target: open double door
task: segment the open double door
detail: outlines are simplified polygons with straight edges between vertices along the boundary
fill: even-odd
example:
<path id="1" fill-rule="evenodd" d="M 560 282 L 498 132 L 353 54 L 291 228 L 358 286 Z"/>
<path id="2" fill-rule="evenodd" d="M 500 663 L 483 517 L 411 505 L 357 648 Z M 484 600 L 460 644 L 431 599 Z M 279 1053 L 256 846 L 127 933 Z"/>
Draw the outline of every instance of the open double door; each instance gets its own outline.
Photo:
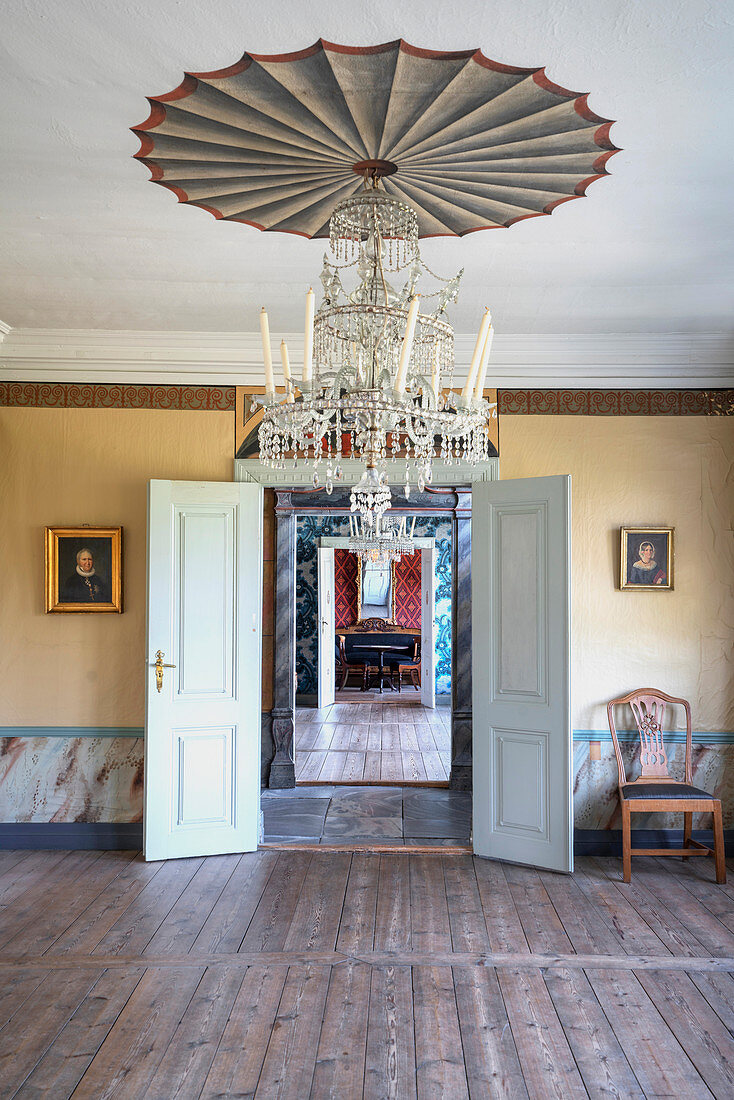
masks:
<path id="1" fill-rule="evenodd" d="M 259 840 L 261 695 L 262 488 L 255 484 L 150 482 L 149 515 L 144 841 L 146 860 L 255 850 Z M 572 871 L 572 746 L 570 724 L 570 478 L 558 477 L 477 483 L 472 490 L 473 843 L 476 854 L 563 871 Z M 156 673 L 157 652 L 164 667 Z"/>

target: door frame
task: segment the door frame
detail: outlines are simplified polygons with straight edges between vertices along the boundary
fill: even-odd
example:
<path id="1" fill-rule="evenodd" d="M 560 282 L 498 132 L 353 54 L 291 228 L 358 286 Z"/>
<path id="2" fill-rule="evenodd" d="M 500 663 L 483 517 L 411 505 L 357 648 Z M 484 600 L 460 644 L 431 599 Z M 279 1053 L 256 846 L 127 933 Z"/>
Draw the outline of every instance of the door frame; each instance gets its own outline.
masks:
<path id="1" fill-rule="evenodd" d="M 234 460 L 234 481 L 254 481 L 275 492 L 274 647 L 279 656 L 274 669 L 272 710 L 262 716 L 263 742 L 271 742 L 273 754 L 265 784 L 272 789 L 295 788 L 294 746 L 295 686 L 295 575 L 297 514 L 351 514 L 349 491 L 341 486 L 328 498 L 323 490 L 310 487 L 311 471 L 307 466 L 286 470 L 274 470 L 262 465 L 257 458 Z M 392 509 L 394 514 L 452 515 L 452 719 L 450 788 L 472 791 L 471 550 L 471 483 L 500 480 L 499 457 L 473 466 L 460 460 L 449 467 L 438 463 L 433 473 L 433 484 L 423 492 L 413 491 L 408 502 L 396 493 Z M 349 485 L 362 474 L 361 463 L 350 459 L 343 461 L 344 481 Z"/>
<path id="2" fill-rule="evenodd" d="M 275 531 L 274 638 L 278 659 L 274 664 L 273 707 L 269 715 L 263 716 L 265 726 L 269 716 L 274 753 L 269 772 L 268 786 L 273 789 L 291 788 L 296 786 L 294 757 L 296 632 L 295 628 L 296 520 L 301 515 L 350 515 L 349 489 L 336 490 L 329 499 L 321 489 L 275 487 Z M 452 708 L 450 789 L 472 790 L 471 551 L 471 485 L 454 487 L 434 487 L 412 494 L 409 500 L 395 498 L 391 512 L 397 515 L 451 516 L 452 525 Z M 482 472 L 484 476 L 475 480 L 497 480 L 500 466 L 495 458 Z"/>
<path id="3" fill-rule="evenodd" d="M 350 544 L 350 536 L 319 536 L 316 540 L 317 551 L 321 549 L 348 549 Z M 435 538 L 427 536 L 423 537 L 419 536 L 412 539 L 415 549 L 419 551 L 430 550 L 435 551 Z M 425 587 L 422 576 L 421 587 L 421 609 L 423 614 L 423 597 Z M 432 614 L 435 618 L 435 600 L 434 598 Z M 333 604 L 334 593 L 332 593 L 332 606 Z M 435 647 L 435 636 L 434 638 L 434 649 Z M 435 663 L 435 652 L 434 654 L 434 665 Z M 320 670 L 318 676 L 320 681 Z M 321 592 L 318 597 L 321 598 Z"/>

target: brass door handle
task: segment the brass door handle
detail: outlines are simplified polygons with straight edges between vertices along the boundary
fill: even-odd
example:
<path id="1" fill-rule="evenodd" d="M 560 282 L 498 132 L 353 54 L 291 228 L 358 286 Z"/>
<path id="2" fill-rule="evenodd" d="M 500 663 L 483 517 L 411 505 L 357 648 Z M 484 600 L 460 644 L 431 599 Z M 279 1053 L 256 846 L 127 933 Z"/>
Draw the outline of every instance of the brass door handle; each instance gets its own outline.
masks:
<path id="1" fill-rule="evenodd" d="M 163 668 L 175 668 L 175 664 L 165 664 L 163 659 L 165 655 L 160 649 L 156 653 L 156 659 L 154 664 L 156 680 L 156 687 L 158 692 L 161 692 L 163 684 Z"/>

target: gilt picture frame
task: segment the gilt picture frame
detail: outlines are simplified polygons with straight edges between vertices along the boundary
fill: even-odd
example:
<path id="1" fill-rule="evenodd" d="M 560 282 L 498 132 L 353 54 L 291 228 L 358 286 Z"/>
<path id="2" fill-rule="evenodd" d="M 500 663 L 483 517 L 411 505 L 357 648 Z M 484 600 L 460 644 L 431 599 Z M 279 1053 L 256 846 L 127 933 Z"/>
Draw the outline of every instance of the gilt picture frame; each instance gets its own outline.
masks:
<path id="1" fill-rule="evenodd" d="M 674 527 L 647 525 L 645 526 L 624 526 L 620 528 L 620 589 L 624 591 L 669 591 L 673 589 L 673 572 L 674 558 L 673 551 Z"/>
<path id="2" fill-rule="evenodd" d="M 45 527 L 45 609 L 47 613 L 122 613 L 122 527 L 96 527 L 83 525 L 76 527 Z"/>
<path id="3" fill-rule="evenodd" d="M 358 556 L 357 565 L 357 623 L 362 622 L 364 618 L 380 618 L 386 623 L 392 624 L 395 622 L 394 615 L 395 577 L 396 564 L 394 561 L 382 567 L 369 563 L 365 564 L 362 558 Z M 376 568 L 381 571 L 389 569 L 389 589 L 384 612 L 379 612 L 373 607 L 365 604 L 364 584 L 367 571 Z M 367 613 L 363 614 L 364 609 Z"/>

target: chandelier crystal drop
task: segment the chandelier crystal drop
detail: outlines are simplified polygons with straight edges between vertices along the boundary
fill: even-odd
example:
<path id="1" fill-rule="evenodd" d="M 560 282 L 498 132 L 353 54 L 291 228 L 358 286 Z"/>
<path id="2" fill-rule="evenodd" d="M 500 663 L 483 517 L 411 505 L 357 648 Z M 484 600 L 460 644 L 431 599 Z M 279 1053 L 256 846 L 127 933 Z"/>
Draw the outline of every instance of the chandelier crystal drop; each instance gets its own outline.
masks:
<path id="1" fill-rule="evenodd" d="M 414 481 L 421 492 L 432 479 L 432 462 L 475 464 L 488 459 L 488 403 L 482 398 L 493 331 L 488 310 L 484 314 L 466 382 L 460 393 L 454 390 L 454 332 L 446 317 L 446 308 L 457 299 L 462 272 L 446 280 L 432 274 L 420 258 L 417 215 L 407 203 L 384 192 L 376 176 L 354 195 L 338 203 L 330 220 L 331 259 L 325 254 L 321 273 L 322 301 L 317 313 L 313 289 L 307 293 L 303 375 L 297 389 L 293 383 L 286 344 L 280 344 L 286 396 L 276 395 L 267 316 L 263 309 L 261 319 L 266 388 L 259 437 L 260 461 L 278 470 L 312 462 L 314 487 L 323 483 L 328 495 L 341 477 L 345 457 L 364 463 L 364 473 L 351 491 L 351 507 L 376 539 L 379 522 L 391 504 L 390 481 L 403 480 L 406 499 Z M 420 297 L 417 288 L 425 273 L 434 278 L 437 289 Z"/>

